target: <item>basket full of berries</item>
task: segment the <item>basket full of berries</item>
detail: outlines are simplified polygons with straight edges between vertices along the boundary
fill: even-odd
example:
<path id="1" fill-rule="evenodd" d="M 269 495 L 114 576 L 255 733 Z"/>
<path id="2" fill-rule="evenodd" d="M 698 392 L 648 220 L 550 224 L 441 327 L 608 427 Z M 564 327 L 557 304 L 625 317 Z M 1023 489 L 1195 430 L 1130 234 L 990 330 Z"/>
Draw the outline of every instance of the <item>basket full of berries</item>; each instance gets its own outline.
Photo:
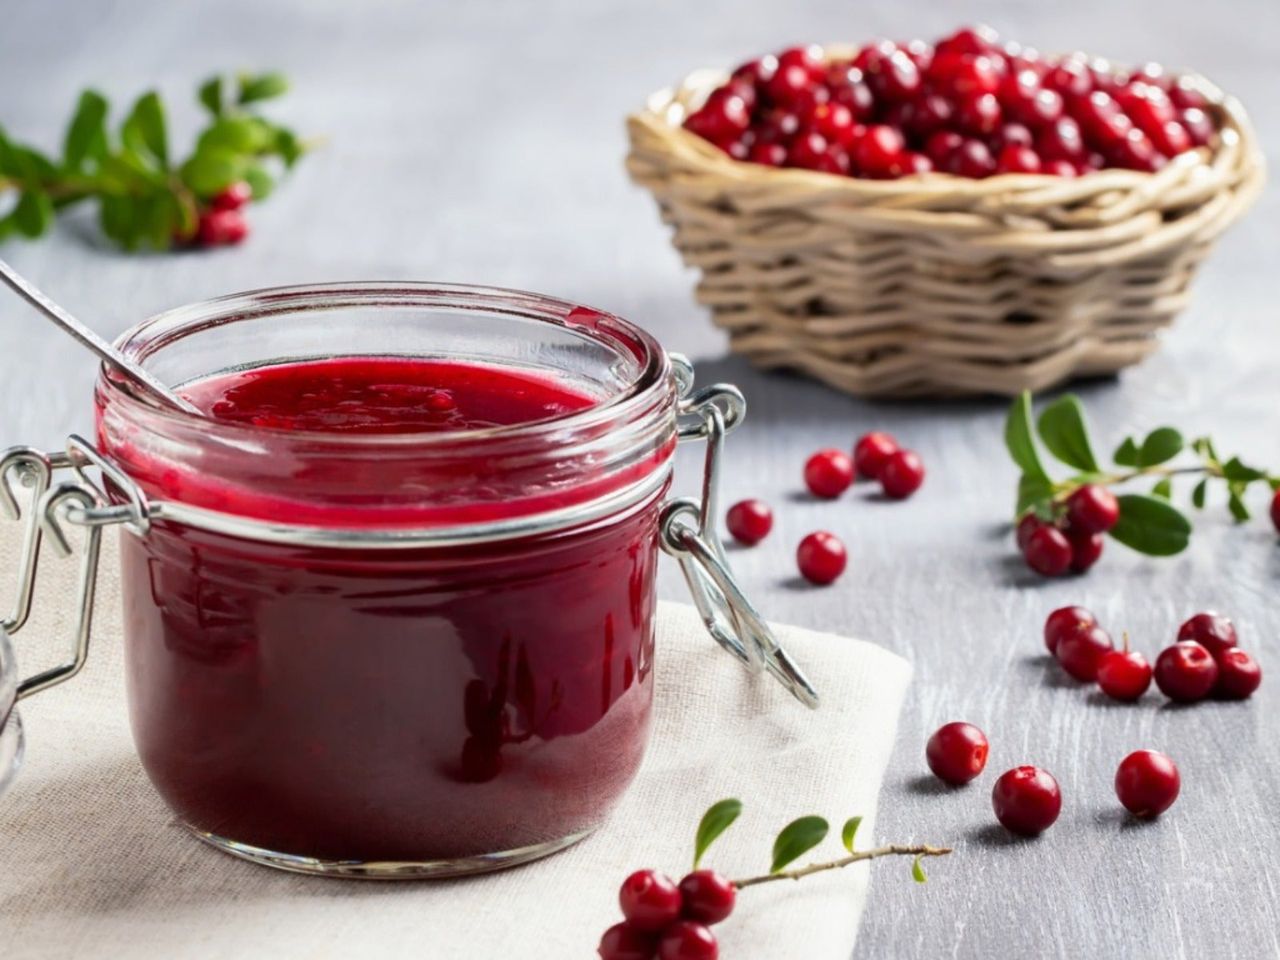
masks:
<path id="1" fill-rule="evenodd" d="M 1157 332 L 1185 306 L 1194 273 L 1218 236 L 1249 207 L 1263 185 L 1265 165 L 1241 105 L 1202 78 L 1148 65 L 1132 71 L 1078 54 L 1053 58 L 1001 41 L 986 29 L 964 29 L 934 45 L 883 41 L 865 47 L 799 47 L 749 62 L 730 73 L 698 70 L 677 87 L 659 92 L 629 120 L 629 174 L 653 193 L 686 263 L 702 271 L 697 293 L 737 350 L 762 367 L 794 367 L 849 393 L 867 396 L 1018 394 L 1081 376 L 1108 374 L 1138 362 L 1155 348 Z"/>

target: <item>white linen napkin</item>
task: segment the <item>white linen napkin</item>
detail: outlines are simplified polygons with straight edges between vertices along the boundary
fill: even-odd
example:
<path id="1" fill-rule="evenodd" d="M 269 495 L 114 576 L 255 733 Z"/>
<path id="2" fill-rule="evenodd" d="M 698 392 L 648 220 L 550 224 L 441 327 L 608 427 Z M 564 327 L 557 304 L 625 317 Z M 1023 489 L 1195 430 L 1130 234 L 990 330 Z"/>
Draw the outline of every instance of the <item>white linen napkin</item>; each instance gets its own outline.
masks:
<path id="1" fill-rule="evenodd" d="M 634 868 L 655 867 L 678 879 L 690 866 L 694 829 L 706 806 L 730 795 L 742 799 L 746 811 L 703 862 L 735 878 L 766 872 L 775 832 L 798 816 L 817 812 L 838 828 L 849 815 L 865 816 L 858 843 L 871 846 L 876 799 L 911 669 L 903 659 L 867 642 L 779 626 L 777 634 L 819 689 L 820 710 L 808 711 L 767 676 L 751 677 L 709 639 L 692 607 L 664 602 L 659 608 L 654 736 L 641 773 L 613 815 L 596 834 L 565 852 L 524 867 L 464 880 L 372 883 L 290 875 L 237 860 L 198 843 L 180 827 L 152 789 L 133 751 L 124 701 L 116 543 L 104 542 L 98 613 L 88 665 L 79 677 L 21 703 L 28 750 L 17 780 L 0 802 L 0 956 L 6 960 L 307 958 L 591 960 L 601 932 L 618 920 L 617 887 Z M 723 959 L 847 960 L 852 951 L 868 883 L 868 864 L 793 882 L 744 890 L 736 914 L 717 928 Z M 33 621 L 14 638 L 19 664 L 29 673 L 57 661 L 70 643 L 76 562 L 45 554 Z M 1 524 L 0 585 L 16 567 L 17 524 Z M 812 855 L 839 856 L 841 849 L 835 836 Z"/>

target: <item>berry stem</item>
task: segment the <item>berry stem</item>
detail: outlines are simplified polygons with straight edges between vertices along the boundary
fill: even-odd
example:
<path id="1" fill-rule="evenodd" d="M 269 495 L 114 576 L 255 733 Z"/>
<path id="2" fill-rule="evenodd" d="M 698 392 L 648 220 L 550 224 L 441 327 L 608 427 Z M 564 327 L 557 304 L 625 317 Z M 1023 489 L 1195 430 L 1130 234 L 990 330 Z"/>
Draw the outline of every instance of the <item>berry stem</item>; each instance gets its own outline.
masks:
<path id="1" fill-rule="evenodd" d="M 1053 498 L 1055 503 L 1065 502 L 1078 488 L 1090 484 L 1100 486 L 1115 486 L 1146 477 L 1169 477 L 1191 475 L 1205 475 L 1221 479 L 1224 475 L 1221 466 L 1217 464 L 1203 464 L 1205 465 L 1176 467 L 1158 466 L 1139 468 L 1125 472 L 1101 474 L 1082 481 L 1068 481 L 1057 485 L 1058 489 Z"/>
<path id="2" fill-rule="evenodd" d="M 801 868 L 732 881 L 734 887 L 739 889 L 779 880 L 797 880 L 815 873 L 842 868 L 861 861 L 894 855 L 918 857 L 931 856 L 942 856 L 952 853 L 951 848 L 922 845 L 898 845 L 894 844 L 857 852 L 837 860 L 811 864 Z"/>

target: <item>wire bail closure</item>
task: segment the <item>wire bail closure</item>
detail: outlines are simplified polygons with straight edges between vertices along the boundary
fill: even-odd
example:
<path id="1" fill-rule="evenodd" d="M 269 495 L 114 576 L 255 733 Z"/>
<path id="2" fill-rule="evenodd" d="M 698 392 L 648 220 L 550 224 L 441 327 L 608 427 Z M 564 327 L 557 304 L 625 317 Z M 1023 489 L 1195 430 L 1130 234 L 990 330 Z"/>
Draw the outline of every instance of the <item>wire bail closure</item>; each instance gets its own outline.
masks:
<path id="1" fill-rule="evenodd" d="M 719 476 L 725 436 L 741 422 L 746 412 L 746 400 L 736 387 L 721 383 L 693 392 L 693 366 L 683 355 L 670 355 L 681 395 L 679 438 L 683 440 L 705 439 L 706 449 L 700 502 L 692 498 L 674 498 L 663 505 L 659 521 L 661 548 L 678 560 L 699 614 L 710 636 L 754 674 L 767 670 L 799 701 L 812 709 L 819 706 L 819 694 L 774 636 L 771 628 L 743 593 L 732 571 L 715 527 L 719 509 Z"/>

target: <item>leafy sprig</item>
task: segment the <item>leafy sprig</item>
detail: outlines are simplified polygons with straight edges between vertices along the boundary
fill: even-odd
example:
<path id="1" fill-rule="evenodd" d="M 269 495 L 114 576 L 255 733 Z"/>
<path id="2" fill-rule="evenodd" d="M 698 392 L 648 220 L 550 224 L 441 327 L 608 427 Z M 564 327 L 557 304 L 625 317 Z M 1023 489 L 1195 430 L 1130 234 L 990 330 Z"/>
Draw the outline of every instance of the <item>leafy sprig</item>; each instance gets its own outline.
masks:
<path id="1" fill-rule="evenodd" d="M 1120 520 L 1109 532 L 1113 538 L 1144 554 L 1164 556 L 1178 553 L 1188 545 L 1192 527 L 1186 515 L 1172 504 L 1175 477 L 1198 477 L 1190 498 L 1194 508 L 1204 509 L 1211 482 L 1224 481 L 1228 496 L 1228 509 L 1238 522 L 1250 519 L 1244 496 L 1252 484 L 1268 484 L 1273 490 L 1280 489 L 1280 477 L 1244 463 L 1239 457 L 1220 458 L 1210 437 L 1201 437 L 1188 442 L 1177 428 L 1162 425 L 1141 437 L 1124 437 L 1112 455 L 1115 468 L 1104 468 L 1095 452 L 1079 397 L 1067 394 L 1048 404 L 1035 419 L 1030 393 L 1024 393 L 1012 402 L 1005 423 L 1005 441 L 1009 454 L 1020 470 L 1015 506 L 1015 520 L 1032 513 L 1048 523 L 1060 518 L 1071 495 L 1085 485 L 1115 486 L 1151 482 L 1149 492 L 1119 494 Z M 1055 479 L 1048 471 L 1040 454 L 1041 445 L 1059 462 L 1077 471 L 1064 479 Z"/>
<path id="2" fill-rule="evenodd" d="M 98 200 L 99 225 L 107 236 L 129 251 L 146 245 L 162 250 L 195 237 L 200 214 L 217 194 L 236 183 L 249 183 L 254 201 L 266 198 L 282 172 L 292 167 L 307 148 L 294 132 L 258 113 L 258 104 L 285 94 L 288 83 L 278 72 L 212 78 L 199 87 L 198 99 L 211 116 L 189 157 L 177 162 L 170 148 L 166 109 L 155 91 L 140 95 L 114 133 L 109 123 L 108 99 L 92 89 L 82 93 L 66 131 L 60 156 L 46 155 L 35 147 L 12 140 L 0 127 L 0 211 L 0 241 L 15 236 L 33 239 L 47 233 L 59 211 L 86 200 Z"/>

